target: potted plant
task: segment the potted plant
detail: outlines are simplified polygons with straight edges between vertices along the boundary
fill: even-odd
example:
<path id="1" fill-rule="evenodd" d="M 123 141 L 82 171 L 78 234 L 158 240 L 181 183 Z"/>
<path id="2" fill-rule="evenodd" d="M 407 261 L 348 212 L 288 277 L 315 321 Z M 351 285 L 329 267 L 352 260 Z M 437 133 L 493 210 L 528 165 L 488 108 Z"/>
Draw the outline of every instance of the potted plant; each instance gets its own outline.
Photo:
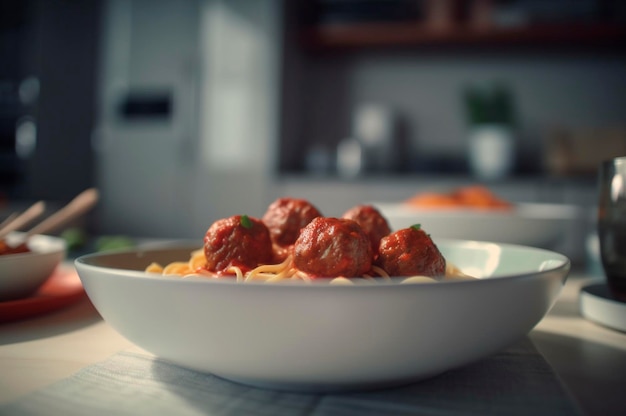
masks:
<path id="1" fill-rule="evenodd" d="M 468 144 L 468 151 L 469 165 L 473 174 L 482 179 L 500 179 L 509 175 L 514 170 L 515 158 L 514 113 L 511 93 L 506 85 L 501 83 L 495 83 L 488 85 L 473 85 L 467 88 L 464 93 L 464 103 L 469 127 Z"/>

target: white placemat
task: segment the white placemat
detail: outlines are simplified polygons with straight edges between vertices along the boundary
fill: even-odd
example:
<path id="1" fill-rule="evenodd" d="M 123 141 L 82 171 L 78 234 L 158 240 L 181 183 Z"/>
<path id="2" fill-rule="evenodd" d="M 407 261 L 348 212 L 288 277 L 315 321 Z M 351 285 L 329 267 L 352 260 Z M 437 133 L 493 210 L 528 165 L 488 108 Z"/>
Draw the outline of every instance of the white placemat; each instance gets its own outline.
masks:
<path id="1" fill-rule="evenodd" d="M 342 415 L 437 415 L 580 415 L 581 412 L 550 366 L 538 352 L 530 340 L 526 338 L 515 345 L 484 360 L 425 381 L 393 389 L 333 394 L 307 394 L 283 392 L 254 388 L 176 366 L 144 353 L 133 351 L 122 351 L 99 363 L 86 367 L 70 377 L 0 408 L 0 415 L 87 415 L 92 416 L 133 415 L 273 415 Z"/>

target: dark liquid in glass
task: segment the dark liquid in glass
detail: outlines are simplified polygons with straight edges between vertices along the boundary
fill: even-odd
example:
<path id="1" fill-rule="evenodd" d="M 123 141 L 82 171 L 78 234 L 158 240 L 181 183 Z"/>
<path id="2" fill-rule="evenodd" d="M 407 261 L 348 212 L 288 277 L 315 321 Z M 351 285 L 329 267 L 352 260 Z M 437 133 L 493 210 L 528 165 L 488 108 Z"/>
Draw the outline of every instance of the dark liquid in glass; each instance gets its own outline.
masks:
<path id="1" fill-rule="evenodd" d="M 617 220 L 600 220 L 598 224 L 599 237 L 601 248 L 601 259 L 609 287 L 616 298 L 622 301 L 626 301 L 626 216 Z"/>

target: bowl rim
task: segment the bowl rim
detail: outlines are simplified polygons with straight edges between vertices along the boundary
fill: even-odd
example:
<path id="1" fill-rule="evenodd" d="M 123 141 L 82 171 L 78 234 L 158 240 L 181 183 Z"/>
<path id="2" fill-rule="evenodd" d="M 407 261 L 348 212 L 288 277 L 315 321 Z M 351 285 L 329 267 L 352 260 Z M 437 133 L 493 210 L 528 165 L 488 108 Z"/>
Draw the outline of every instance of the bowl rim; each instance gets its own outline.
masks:
<path id="1" fill-rule="evenodd" d="M 330 287 L 334 290 L 348 290 L 345 288 L 356 288 L 413 287 L 417 286 L 421 288 L 448 285 L 465 285 L 490 284 L 503 281 L 523 279 L 547 273 L 558 273 L 567 276 L 571 268 L 571 261 L 566 255 L 547 249 L 518 244 L 490 242 L 477 240 L 451 239 L 437 239 L 436 245 L 476 245 L 480 246 L 495 245 L 506 249 L 523 250 L 550 255 L 555 263 L 541 270 L 530 270 L 526 272 L 502 274 L 472 280 L 454 279 L 438 281 L 434 284 L 401 284 L 397 281 L 389 281 L 385 279 L 377 279 L 375 284 L 369 281 L 364 281 L 353 285 L 329 284 L 330 279 L 317 279 L 311 282 L 293 281 L 284 281 L 268 284 L 263 281 L 251 281 L 243 284 L 233 279 L 224 279 L 200 277 L 175 278 L 145 271 L 98 265 L 90 263 L 94 260 L 109 256 L 150 253 L 161 251 L 184 250 L 196 250 L 202 246 L 198 244 L 182 243 L 172 243 L 156 246 L 127 248 L 102 252 L 84 254 L 76 258 L 73 262 L 81 278 L 81 271 L 105 271 L 112 276 L 121 278 L 163 282 L 167 284 L 199 284 L 222 285 L 244 287 Z"/>
<path id="2" fill-rule="evenodd" d="M 573 219 L 581 214 L 581 208 L 572 204 L 524 202 L 516 203 L 511 209 L 468 207 L 426 207 L 414 206 L 401 202 L 393 202 L 371 201 L 370 204 L 375 207 L 386 216 L 396 216 L 409 217 L 417 215 L 422 215 L 434 218 L 445 218 L 456 217 L 465 219 L 469 216 L 473 218 L 488 218 L 499 217 L 504 219 L 517 218 L 545 220 L 561 220 L 565 221 Z"/>

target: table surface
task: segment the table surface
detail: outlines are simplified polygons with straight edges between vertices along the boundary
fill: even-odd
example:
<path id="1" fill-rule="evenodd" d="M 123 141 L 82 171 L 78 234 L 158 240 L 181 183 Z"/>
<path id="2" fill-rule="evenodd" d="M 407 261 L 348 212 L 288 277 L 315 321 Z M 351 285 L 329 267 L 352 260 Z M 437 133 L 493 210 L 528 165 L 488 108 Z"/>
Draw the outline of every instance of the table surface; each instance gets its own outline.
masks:
<path id="1" fill-rule="evenodd" d="M 0 325 L 0 404 L 15 400 L 28 393 L 69 376 L 84 367 L 103 360 L 122 350 L 141 350 L 129 342 L 103 321 L 86 297 L 80 301 L 64 309 L 45 316 Z M 557 302 L 546 317 L 530 333 L 531 339 L 565 384 L 585 414 L 592 415 L 626 414 L 626 402 L 623 397 L 626 380 L 626 334 L 596 324 L 581 317 L 578 307 L 579 289 L 586 284 L 601 281 L 600 277 L 572 272 Z"/>

